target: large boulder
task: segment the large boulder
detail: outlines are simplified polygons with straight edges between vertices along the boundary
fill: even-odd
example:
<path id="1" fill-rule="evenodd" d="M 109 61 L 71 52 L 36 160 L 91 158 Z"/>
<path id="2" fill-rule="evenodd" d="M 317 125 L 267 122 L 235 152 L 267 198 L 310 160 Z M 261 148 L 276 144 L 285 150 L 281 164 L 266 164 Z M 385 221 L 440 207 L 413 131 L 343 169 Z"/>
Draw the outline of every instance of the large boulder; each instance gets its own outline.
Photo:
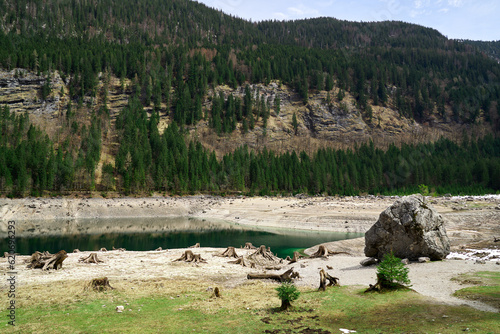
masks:
<path id="1" fill-rule="evenodd" d="M 384 255 L 392 251 L 394 255 L 400 258 L 407 258 L 411 260 L 416 260 L 421 257 L 428 257 L 432 260 L 440 260 L 445 258 L 450 252 L 450 245 L 444 225 L 444 221 L 442 217 L 436 210 L 426 203 L 423 197 L 415 195 L 403 198 L 397 201 L 391 206 L 381 213 L 378 220 L 365 234 L 365 255 L 368 257 L 374 257 L 378 259 L 382 259 Z"/>

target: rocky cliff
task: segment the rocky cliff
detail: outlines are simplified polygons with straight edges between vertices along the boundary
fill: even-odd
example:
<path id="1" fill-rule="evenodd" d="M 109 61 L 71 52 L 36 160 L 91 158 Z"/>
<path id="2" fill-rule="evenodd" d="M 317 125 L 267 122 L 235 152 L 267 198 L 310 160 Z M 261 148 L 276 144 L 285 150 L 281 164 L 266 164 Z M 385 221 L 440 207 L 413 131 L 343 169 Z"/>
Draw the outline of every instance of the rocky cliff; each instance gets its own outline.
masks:
<path id="1" fill-rule="evenodd" d="M 313 153 L 317 148 L 326 146 L 346 147 L 372 139 L 380 147 L 392 142 L 422 141 L 435 139 L 440 136 L 460 135 L 464 129 L 472 132 L 477 131 L 472 127 L 466 128 L 442 119 L 434 119 L 432 123 L 421 124 L 402 116 L 392 107 L 391 98 L 386 106 L 372 106 L 373 113 L 371 118 L 357 108 L 355 101 L 348 93 L 342 101 L 335 99 L 338 91 L 335 87 L 329 94 L 332 98 L 328 102 L 328 91 L 311 91 L 306 105 L 292 88 L 272 82 L 267 85 L 259 84 L 249 86 L 256 100 L 264 97 L 272 107 L 277 96 L 281 101 L 281 111 L 277 114 L 273 108 L 265 130 L 260 119 L 253 129 L 244 134 L 239 123 L 237 130 L 232 133 L 219 136 L 210 128 L 208 118 L 189 128 L 190 137 L 200 140 L 207 148 L 216 150 L 219 156 L 244 144 L 257 149 L 265 147 L 280 152 L 292 150 L 303 150 Z M 44 128 L 54 140 L 61 140 L 62 126 L 68 104 L 68 80 L 64 81 L 56 71 L 50 75 L 50 93 L 43 99 L 42 89 L 48 78 L 25 70 L 15 69 L 10 71 L 0 71 L 0 105 L 8 105 L 13 112 L 20 113 L 28 112 L 32 121 Z M 78 105 L 72 100 L 73 110 L 76 110 L 78 122 L 89 123 L 91 113 L 105 102 L 110 111 L 110 119 L 107 140 L 103 141 L 103 153 L 111 156 L 117 145 L 113 142 L 114 120 L 119 112 L 126 104 L 131 92 L 123 88 L 118 79 L 114 77 L 104 80 L 105 75 L 101 75 L 96 98 L 86 97 L 85 103 Z M 227 86 L 218 86 L 210 90 L 203 104 L 204 113 L 209 114 L 211 107 L 210 97 L 221 92 L 226 96 L 232 94 L 236 97 L 244 98 L 245 87 L 231 88 Z M 160 122 L 160 131 L 171 123 L 171 114 L 163 104 Z M 298 126 L 296 134 L 292 124 L 293 113 L 297 116 Z M 108 99 L 103 100 L 102 91 L 105 87 Z M 146 107 L 146 111 L 151 112 L 153 107 Z M 131 83 L 126 80 L 125 88 Z M 485 130 L 479 124 L 478 129 Z"/>

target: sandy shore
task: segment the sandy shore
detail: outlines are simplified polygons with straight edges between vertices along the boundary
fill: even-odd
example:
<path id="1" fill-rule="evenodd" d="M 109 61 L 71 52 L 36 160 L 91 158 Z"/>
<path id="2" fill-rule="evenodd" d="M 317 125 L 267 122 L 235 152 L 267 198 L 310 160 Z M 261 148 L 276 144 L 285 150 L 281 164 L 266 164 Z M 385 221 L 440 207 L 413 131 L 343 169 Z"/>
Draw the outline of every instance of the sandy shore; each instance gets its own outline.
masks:
<path id="1" fill-rule="evenodd" d="M 67 199 L 63 198 L 43 199 L 0 199 L 1 235 L 5 236 L 7 220 L 21 222 L 16 228 L 17 235 L 30 236 L 41 234 L 61 234 L 92 233 L 93 226 L 82 227 L 78 220 L 111 217 L 115 218 L 148 217 L 194 217 L 203 219 L 231 221 L 235 224 L 313 230 L 352 232 L 364 232 L 373 225 L 382 211 L 397 199 L 388 197 L 330 198 L 317 197 L 311 198 L 222 198 L 207 196 L 171 198 Z M 90 252 L 71 253 L 64 263 L 63 270 L 46 272 L 27 269 L 23 262 L 29 257 L 17 256 L 18 283 L 20 287 L 46 284 L 71 280 L 86 281 L 99 276 L 106 276 L 112 281 L 166 279 L 202 279 L 226 287 L 233 287 L 245 283 L 248 272 L 262 272 L 262 268 L 253 269 L 227 263 L 229 259 L 216 256 L 224 249 L 198 248 L 194 253 L 200 253 L 207 263 L 194 264 L 172 261 L 184 253 L 183 249 L 143 252 L 120 251 L 98 252 L 104 264 L 79 264 L 78 259 Z M 499 247 L 493 240 L 493 236 L 500 236 L 500 196 L 489 197 L 445 198 L 430 198 L 429 202 L 444 216 L 448 233 L 455 251 L 463 251 L 466 247 L 485 248 Z M 331 267 L 330 274 L 339 278 L 342 285 L 367 285 L 376 281 L 376 267 L 361 267 L 359 263 L 363 258 L 364 238 L 329 243 L 329 249 L 347 251 L 350 255 L 333 256 L 326 259 L 304 259 L 293 265 L 281 264 L 278 274 L 293 266 L 300 274 L 297 284 L 301 286 L 318 287 L 320 268 Z M 423 264 L 413 263 L 409 265 L 413 289 L 422 294 L 450 304 L 467 304 L 486 311 L 498 311 L 486 305 L 457 299 L 450 295 L 464 286 L 450 279 L 460 274 L 475 271 L 499 271 L 498 261 L 493 259 L 483 264 L 477 264 L 472 260 L 449 260 Z M 147 224 L 139 227 L 125 225 L 117 227 L 120 231 L 132 232 L 136 229 L 156 230 L 158 226 Z M 7 259 L 1 258 L 0 263 L 0 274 L 4 277 L 7 273 Z M 237 249 L 238 255 L 249 255 L 250 250 Z M 65 227 L 61 229 L 61 220 Z"/>

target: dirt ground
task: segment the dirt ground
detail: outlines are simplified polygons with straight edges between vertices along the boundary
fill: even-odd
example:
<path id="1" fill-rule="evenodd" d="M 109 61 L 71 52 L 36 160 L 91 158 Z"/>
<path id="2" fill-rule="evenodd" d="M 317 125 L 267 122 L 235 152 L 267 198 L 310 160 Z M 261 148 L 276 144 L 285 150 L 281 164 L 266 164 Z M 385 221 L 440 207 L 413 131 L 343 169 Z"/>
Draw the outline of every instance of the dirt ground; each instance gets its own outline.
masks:
<path id="1" fill-rule="evenodd" d="M 167 197 L 105 199 L 100 198 L 0 199 L 0 235 L 5 238 L 8 221 L 22 222 L 16 226 L 16 233 L 21 236 L 69 234 L 82 233 L 82 226 L 76 223 L 79 218 L 130 217 L 177 217 L 184 216 L 205 219 L 229 221 L 239 225 L 267 226 L 291 229 L 354 232 L 365 232 L 375 223 L 380 213 L 395 201 L 396 197 L 351 197 L 347 198 L 323 197 L 262 198 L 194 196 L 177 198 Z M 376 281 L 376 267 L 363 267 L 358 263 L 363 259 L 364 237 L 327 244 L 329 249 L 349 253 L 316 259 L 302 259 L 293 265 L 284 260 L 274 266 L 278 270 L 267 270 L 263 267 L 251 268 L 228 263 L 229 259 L 216 256 L 225 249 L 203 248 L 192 249 L 205 259 L 206 263 L 173 262 L 183 254 L 185 248 L 143 252 L 121 251 L 98 252 L 98 257 L 105 262 L 98 264 L 85 264 L 77 262 L 81 256 L 87 256 L 91 252 L 69 253 L 61 271 L 44 271 L 27 269 L 24 263 L 30 256 L 16 256 L 16 262 L 19 290 L 30 290 L 35 286 L 42 286 L 58 282 L 83 282 L 98 277 L 107 276 L 111 282 L 146 281 L 161 279 L 202 279 L 207 285 L 214 284 L 229 288 L 247 283 L 247 273 L 281 273 L 292 267 L 301 275 L 296 285 L 314 288 L 319 286 L 319 271 L 322 267 L 332 275 L 339 278 L 342 285 L 367 285 Z M 480 310 L 499 312 L 491 307 L 472 301 L 460 300 L 451 296 L 453 292 L 464 287 L 451 278 L 463 273 L 478 271 L 498 271 L 500 262 L 499 243 L 494 241 L 500 237 L 500 196 L 481 197 L 452 197 L 428 198 L 428 202 L 445 218 L 447 231 L 452 243 L 453 256 L 443 261 L 427 263 L 412 263 L 408 265 L 413 289 L 422 294 L 449 304 L 467 304 Z M 489 250 L 486 261 L 476 261 L 477 257 L 464 255 L 471 249 Z M 119 225 L 119 231 L 154 230 L 160 227 L 152 225 L 142 226 Z M 8 270 L 7 259 L 0 258 L 0 275 L 6 277 Z M 255 250 L 236 249 L 238 255 L 248 255 Z M 90 226 L 84 231 L 89 234 L 94 227 Z M 7 289 L 4 279 L 0 289 Z M 313 247 L 305 252 L 314 252 Z M 66 220 L 62 228 L 61 219 Z"/>

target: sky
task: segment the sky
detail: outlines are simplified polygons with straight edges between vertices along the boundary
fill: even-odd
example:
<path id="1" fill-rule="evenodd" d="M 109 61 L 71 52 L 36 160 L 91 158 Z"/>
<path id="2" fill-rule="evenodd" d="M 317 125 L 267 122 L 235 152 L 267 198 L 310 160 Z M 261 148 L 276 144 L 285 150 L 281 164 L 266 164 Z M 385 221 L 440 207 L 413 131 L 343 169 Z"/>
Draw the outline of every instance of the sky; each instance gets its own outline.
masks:
<path id="1" fill-rule="evenodd" d="M 414 23 L 436 29 L 449 38 L 491 41 L 500 40 L 500 0 L 196 0 L 200 2 L 229 14 L 253 21 L 272 20 L 289 20 L 318 17 L 332 17 L 343 20 L 368 22 L 390 20 Z"/>

